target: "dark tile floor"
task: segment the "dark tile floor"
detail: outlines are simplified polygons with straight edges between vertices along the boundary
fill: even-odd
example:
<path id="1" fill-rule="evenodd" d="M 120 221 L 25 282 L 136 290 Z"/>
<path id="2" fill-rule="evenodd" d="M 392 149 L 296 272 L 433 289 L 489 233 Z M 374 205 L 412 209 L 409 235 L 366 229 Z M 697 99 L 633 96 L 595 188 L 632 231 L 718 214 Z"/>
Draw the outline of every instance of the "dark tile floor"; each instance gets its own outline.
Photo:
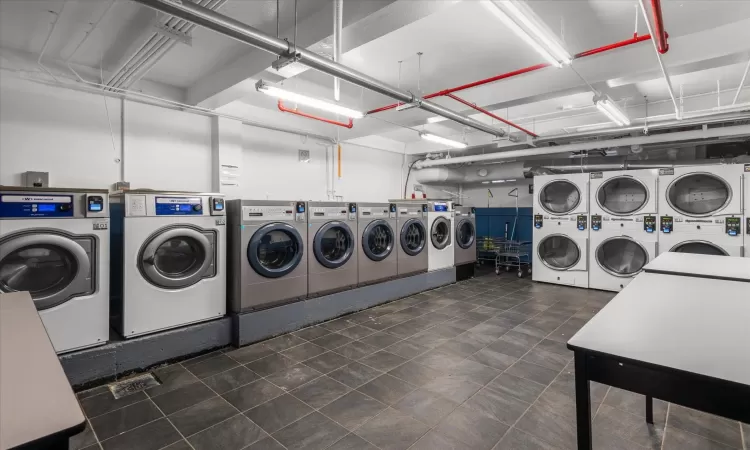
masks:
<path id="1" fill-rule="evenodd" d="M 493 274 L 409 297 L 240 349 L 226 349 L 154 370 L 162 385 L 116 400 L 104 386 L 77 394 L 89 421 L 86 431 L 71 440 L 72 449 L 137 450 L 179 449 L 400 450 L 482 449 L 507 450 L 575 449 L 574 379 L 571 354 L 564 343 L 612 298 L 613 294 L 541 284 Z M 645 424 L 643 397 L 594 383 L 592 391 L 595 449 L 654 449 L 675 450 L 750 449 L 750 426 L 659 401 L 655 405 L 655 427 Z"/>

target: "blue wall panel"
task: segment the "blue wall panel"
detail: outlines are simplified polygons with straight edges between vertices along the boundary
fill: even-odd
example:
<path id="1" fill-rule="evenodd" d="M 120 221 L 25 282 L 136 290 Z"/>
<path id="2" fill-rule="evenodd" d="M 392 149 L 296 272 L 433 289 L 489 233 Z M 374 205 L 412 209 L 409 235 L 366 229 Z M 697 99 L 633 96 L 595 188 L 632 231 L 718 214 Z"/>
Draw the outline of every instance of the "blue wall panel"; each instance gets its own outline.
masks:
<path id="1" fill-rule="evenodd" d="M 495 238 L 502 237 L 519 241 L 532 241 L 532 208 L 518 208 L 518 220 L 516 224 L 515 236 L 511 236 L 516 215 L 516 207 L 510 208 L 476 208 L 477 237 L 491 237 Z M 506 234 L 506 225 L 507 227 L 507 237 Z"/>

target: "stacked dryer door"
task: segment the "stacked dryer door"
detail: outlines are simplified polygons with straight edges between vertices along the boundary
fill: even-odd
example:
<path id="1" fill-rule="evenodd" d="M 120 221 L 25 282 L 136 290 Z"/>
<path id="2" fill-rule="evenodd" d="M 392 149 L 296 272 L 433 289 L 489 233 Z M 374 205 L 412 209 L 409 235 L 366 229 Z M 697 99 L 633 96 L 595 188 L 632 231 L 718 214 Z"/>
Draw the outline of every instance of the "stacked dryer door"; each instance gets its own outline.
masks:
<path id="1" fill-rule="evenodd" d="M 366 285 L 396 277 L 398 273 L 397 266 L 398 257 L 397 252 L 398 241 L 397 236 L 397 209 L 396 204 L 380 203 L 361 203 L 357 205 L 358 227 L 360 236 L 359 243 L 358 268 L 358 286 Z"/>
<path id="2" fill-rule="evenodd" d="M 743 249 L 742 223 L 743 213 L 743 179 L 744 165 L 735 164 L 725 165 L 695 166 L 670 169 L 660 169 L 659 184 L 660 195 L 659 210 L 660 222 L 659 253 L 668 251 L 733 256 L 741 256 Z"/>
<path id="3" fill-rule="evenodd" d="M 427 209 L 427 204 L 411 203 L 397 204 L 397 238 L 399 243 L 397 252 L 398 262 L 397 266 L 398 276 L 406 276 L 414 274 L 428 272 L 428 248 Z"/>
<path id="4" fill-rule="evenodd" d="M 308 265 L 308 296 L 313 297 L 348 289 L 356 286 L 358 281 L 357 208 L 356 203 L 326 202 L 308 202 L 308 229 L 307 233 L 310 250 L 307 255 Z"/>
<path id="5" fill-rule="evenodd" d="M 455 241 L 454 250 L 455 266 L 468 264 L 472 264 L 476 262 L 476 228 L 475 207 L 468 207 L 461 206 L 455 207 L 454 216 L 455 233 L 454 234 Z"/>
<path id="6" fill-rule="evenodd" d="M 291 201 L 231 200 L 228 204 L 229 230 L 228 251 L 228 297 L 231 310 L 235 313 L 264 309 L 306 298 L 308 286 L 306 251 L 307 251 L 307 219 L 305 202 Z"/>
<path id="7" fill-rule="evenodd" d="M 429 241 L 430 243 L 428 251 L 428 271 L 440 270 L 453 267 L 455 262 L 454 247 L 454 238 L 453 240 L 454 228 L 453 205 L 451 201 L 434 201 L 428 203 L 428 217 Z"/>
<path id="8" fill-rule="evenodd" d="M 657 224 L 658 193 L 657 189 L 658 169 L 590 173 L 590 217 L 589 288 L 618 291 L 625 287 L 643 268 L 647 263 L 657 256 L 658 231 Z"/>
<path id="9" fill-rule="evenodd" d="M 588 240 L 589 236 L 588 223 L 589 174 L 570 174 L 566 175 L 540 176 L 534 177 L 533 228 L 533 280 L 538 281 L 582 287 L 588 287 Z"/>

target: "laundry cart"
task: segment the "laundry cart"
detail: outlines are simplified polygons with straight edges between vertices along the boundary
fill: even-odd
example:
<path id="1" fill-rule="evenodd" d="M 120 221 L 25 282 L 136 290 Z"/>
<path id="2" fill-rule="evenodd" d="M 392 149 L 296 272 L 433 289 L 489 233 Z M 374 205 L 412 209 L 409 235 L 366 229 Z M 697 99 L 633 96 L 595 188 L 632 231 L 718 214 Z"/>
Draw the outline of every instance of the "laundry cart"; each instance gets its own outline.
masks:
<path id="1" fill-rule="evenodd" d="M 508 272 L 515 270 L 519 278 L 532 274 L 531 261 L 531 253 L 532 241 L 504 241 L 496 251 L 495 264 L 495 273 L 499 274 L 503 271 Z"/>

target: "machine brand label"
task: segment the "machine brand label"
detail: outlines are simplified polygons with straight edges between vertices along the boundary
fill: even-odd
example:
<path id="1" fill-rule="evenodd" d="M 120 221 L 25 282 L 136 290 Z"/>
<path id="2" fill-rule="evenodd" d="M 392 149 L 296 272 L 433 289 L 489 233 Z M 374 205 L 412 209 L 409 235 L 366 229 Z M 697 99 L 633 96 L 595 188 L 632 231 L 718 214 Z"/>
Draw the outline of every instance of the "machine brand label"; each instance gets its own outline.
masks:
<path id="1" fill-rule="evenodd" d="M 109 225 L 108 219 L 103 221 L 93 222 L 93 230 L 107 230 Z"/>
<path id="2" fill-rule="evenodd" d="M 175 198 L 163 197 L 159 197 L 155 199 L 157 204 L 176 204 L 197 203 L 201 203 L 201 198 L 197 197 L 187 197 Z"/>
<path id="3" fill-rule="evenodd" d="M 663 169 L 659 169 L 659 175 L 674 175 L 674 169 L 670 168 L 661 168 Z"/>
<path id="4" fill-rule="evenodd" d="M 628 222 L 632 222 L 634 220 L 631 218 L 613 218 L 612 221 Z"/>
<path id="5" fill-rule="evenodd" d="M 714 222 L 710 219 L 686 219 L 685 222 L 688 223 L 712 223 Z"/>
<path id="6" fill-rule="evenodd" d="M 601 172 L 592 172 L 590 175 L 590 179 L 599 179 L 603 178 L 603 173 Z"/>
<path id="7" fill-rule="evenodd" d="M 0 201 L 7 203 L 26 203 L 30 202 L 49 203 L 70 203 L 73 199 L 69 196 L 30 196 L 8 195 L 0 196 Z"/>
<path id="8" fill-rule="evenodd" d="M 218 226 L 226 225 L 226 218 L 218 218 L 215 220 L 215 224 Z"/>

